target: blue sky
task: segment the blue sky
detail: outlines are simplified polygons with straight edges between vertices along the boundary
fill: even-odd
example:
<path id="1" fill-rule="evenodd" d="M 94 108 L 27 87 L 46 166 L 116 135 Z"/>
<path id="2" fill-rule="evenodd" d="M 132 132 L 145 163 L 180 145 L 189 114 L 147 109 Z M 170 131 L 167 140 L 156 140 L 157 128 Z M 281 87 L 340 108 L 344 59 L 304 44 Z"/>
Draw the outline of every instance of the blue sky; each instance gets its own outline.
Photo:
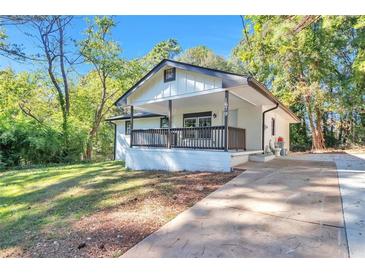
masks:
<path id="1" fill-rule="evenodd" d="M 123 50 L 122 57 L 129 59 L 140 57 L 147 53 L 154 45 L 160 41 L 170 38 L 176 38 L 184 50 L 185 49 L 199 45 L 205 45 L 212 49 L 216 53 L 228 58 L 232 50 L 239 41 L 242 35 L 242 25 L 240 16 L 115 16 L 114 18 L 117 24 L 113 32 L 113 39 L 119 42 Z M 5 28 L 11 42 L 23 45 L 26 52 L 36 52 L 35 43 L 21 31 L 16 27 L 13 26 Z M 82 33 L 85 29 L 86 25 L 84 17 L 79 16 L 74 19 L 68 35 L 77 40 L 82 38 Z M 10 66 L 19 71 L 27 69 L 31 69 L 31 65 L 20 64 L 0 56 L 0 68 Z"/>

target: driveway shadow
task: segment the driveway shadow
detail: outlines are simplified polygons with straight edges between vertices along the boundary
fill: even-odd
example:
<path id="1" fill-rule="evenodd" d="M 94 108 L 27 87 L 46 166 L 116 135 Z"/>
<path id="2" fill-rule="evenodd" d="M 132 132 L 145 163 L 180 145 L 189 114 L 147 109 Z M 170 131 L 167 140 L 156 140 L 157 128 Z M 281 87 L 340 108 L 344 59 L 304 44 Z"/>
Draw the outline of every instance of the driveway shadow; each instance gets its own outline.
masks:
<path id="1" fill-rule="evenodd" d="M 246 171 L 183 213 L 125 253 L 122 257 L 348 257 L 347 244 L 343 220 L 338 182 L 335 165 L 331 162 L 294 161 L 286 160 L 275 160 L 268 163 L 248 163 L 242 166 Z"/>

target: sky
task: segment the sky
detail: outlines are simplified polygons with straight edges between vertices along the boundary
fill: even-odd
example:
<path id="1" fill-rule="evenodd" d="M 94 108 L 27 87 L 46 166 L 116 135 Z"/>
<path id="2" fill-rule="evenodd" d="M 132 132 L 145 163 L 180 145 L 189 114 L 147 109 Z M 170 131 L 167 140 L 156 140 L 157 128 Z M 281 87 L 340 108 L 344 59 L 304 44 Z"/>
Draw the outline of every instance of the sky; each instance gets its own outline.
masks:
<path id="1" fill-rule="evenodd" d="M 238 44 L 242 35 L 242 24 L 240 16 L 115 16 L 114 18 L 117 24 L 113 31 L 113 39 L 119 43 L 123 51 L 121 56 L 127 59 L 131 59 L 141 57 L 150 51 L 154 45 L 163 40 L 171 38 L 177 39 L 183 50 L 200 45 L 204 45 L 212 49 L 215 53 L 224 57 L 229 57 L 233 48 Z M 5 29 L 11 43 L 21 44 L 26 52 L 32 53 L 37 52 L 36 43 L 24 34 L 24 30 L 14 26 L 9 26 Z M 85 28 L 86 28 L 85 17 L 81 16 L 76 16 L 68 33 L 71 38 L 77 40 L 82 39 Z M 10 66 L 17 71 L 19 71 L 36 68 L 30 64 L 20 64 L 4 57 L 0 56 L 0 68 L 8 67 Z"/>

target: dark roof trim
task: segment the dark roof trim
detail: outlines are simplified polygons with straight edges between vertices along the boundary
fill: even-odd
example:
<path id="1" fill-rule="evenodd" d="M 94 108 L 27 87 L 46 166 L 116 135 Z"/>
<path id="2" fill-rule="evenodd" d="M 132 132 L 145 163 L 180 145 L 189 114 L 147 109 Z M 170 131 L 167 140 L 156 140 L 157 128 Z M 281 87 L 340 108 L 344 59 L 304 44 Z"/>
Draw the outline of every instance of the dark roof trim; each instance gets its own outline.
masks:
<path id="1" fill-rule="evenodd" d="M 165 115 L 155 114 L 145 114 L 141 115 L 134 115 L 133 119 L 145 118 L 162 117 L 166 116 Z M 109 121 L 124 120 L 129 120 L 131 117 L 128 115 L 124 115 L 122 116 L 118 116 L 112 117 L 105 119 L 105 121 Z"/>
<path id="2" fill-rule="evenodd" d="M 124 94 L 119 98 L 117 100 L 114 104 L 117 105 L 120 101 L 124 100 L 139 87 L 140 87 L 142 83 L 150 78 L 160 70 L 163 66 L 169 66 L 190 71 L 201 73 L 214 77 L 222 78 L 223 82 L 223 88 L 240 84 L 245 84 L 242 78 L 246 78 L 249 76 L 228 72 L 224 71 L 215 69 L 208 68 L 190 64 L 168 59 L 164 59 L 158 64 L 143 77 Z"/>
<path id="3" fill-rule="evenodd" d="M 274 103 L 277 104 L 294 119 L 298 122 L 300 122 L 300 119 L 288 108 L 279 101 L 263 84 L 259 82 L 255 79 L 252 77 L 250 77 L 247 79 L 248 85 L 252 87 L 270 100 Z"/>

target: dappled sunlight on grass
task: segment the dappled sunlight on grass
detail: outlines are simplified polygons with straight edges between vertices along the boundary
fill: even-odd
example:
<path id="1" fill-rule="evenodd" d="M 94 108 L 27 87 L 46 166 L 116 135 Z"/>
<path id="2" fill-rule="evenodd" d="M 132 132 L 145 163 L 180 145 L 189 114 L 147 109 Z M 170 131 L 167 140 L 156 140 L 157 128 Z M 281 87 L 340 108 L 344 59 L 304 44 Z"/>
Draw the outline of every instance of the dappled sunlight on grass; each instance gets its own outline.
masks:
<path id="1" fill-rule="evenodd" d="M 0 227 L 4 233 L 0 234 L 0 244 L 3 245 L 17 240 L 17 235 L 27 232 L 22 230 L 38 228 L 40 226 L 54 221 L 61 216 L 72 219 L 81 214 L 86 214 L 98 207 L 93 204 L 108 193 L 107 189 L 99 190 L 85 187 L 90 182 L 97 184 L 104 181 L 103 173 L 113 174 L 112 179 L 117 180 L 122 176 L 125 171 L 122 163 L 118 162 L 107 162 L 103 163 L 78 165 L 73 165 L 62 167 L 51 167 L 36 169 L 13 171 L 6 172 L 1 174 L 0 195 Z"/>
<path id="2" fill-rule="evenodd" d="M 76 241 L 90 229 L 94 227 L 94 223 L 104 219 L 104 223 L 99 229 L 92 232 L 99 238 L 106 233 L 104 238 L 109 238 L 116 233 L 116 229 L 126 229 L 126 225 L 139 232 L 130 232 L 131 241 L 128 246 L 132 244 L 144 235 L 175 216 L 178 212 L 191 205 L 199 198 L 214 190 L 221 184 L 232 178 L 233 174 L 221 174 L 220 177 L 211 173 L 192 173 L 182 172 L 178 173 L 133 171 L 125 170 L 123 162 L 107 162 L 47 167 L 24 170 L 17 170 L 0 173 L 0 256 L 38 256 L 70 256 L 78 253 L 77 246 L 68 247 Z M 57 250 L 58 246 L 51 245 L 61 240 L 65 242 L 62 252 Z M 207 185 L 203 191 L 195 189 L 195 183 Z M 111 232 L 101 231 L 105 225 L 106 231 L 115 226 Z M 113 220 L 119 216 L 119 223 Z M 127 222 L 138 222 L 139 226 L 135 223 Z"/>

